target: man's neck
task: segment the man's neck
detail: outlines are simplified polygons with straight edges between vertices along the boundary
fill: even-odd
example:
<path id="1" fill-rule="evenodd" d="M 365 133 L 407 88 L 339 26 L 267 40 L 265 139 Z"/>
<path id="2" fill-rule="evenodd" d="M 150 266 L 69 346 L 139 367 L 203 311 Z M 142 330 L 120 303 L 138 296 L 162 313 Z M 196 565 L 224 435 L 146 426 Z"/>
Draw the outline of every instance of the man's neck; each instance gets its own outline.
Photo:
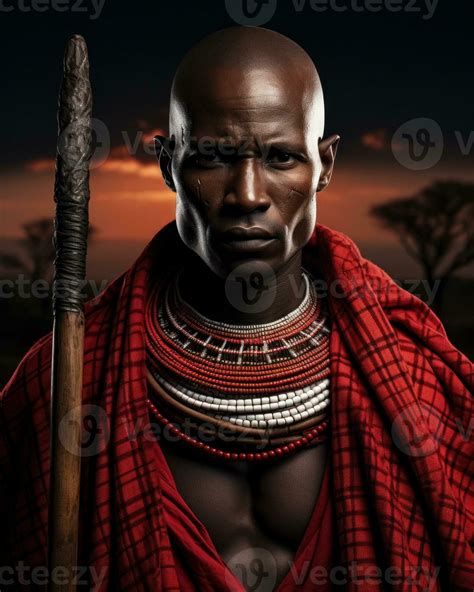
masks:
<path id="1" fill-rule="evenodd" d="M 193 260 L 193 265 L 185 267 L 180 277 L 179 286 L 181 297 L 201 314 L 215 321 L 233 324 L 254 324 L 269 323 L 277 320 L 296 309 L 304 298 L 305 294 L 301 263 L 301 253 L 299 253 L 270 279 L 264 278 L 265 293 L 264 298 L 268 305 L 253 307 L 264 309 L 257 312 L 250 312 L 253 306 L 243 307 L 235 302 L 231 302 L 226 293 L 226 279 L 216 275 L 200 260 Z M 255 293 L 254 288 L 249 288 L 249 292 Z M 242 284 L 242 290 L 246 289 Z"/>

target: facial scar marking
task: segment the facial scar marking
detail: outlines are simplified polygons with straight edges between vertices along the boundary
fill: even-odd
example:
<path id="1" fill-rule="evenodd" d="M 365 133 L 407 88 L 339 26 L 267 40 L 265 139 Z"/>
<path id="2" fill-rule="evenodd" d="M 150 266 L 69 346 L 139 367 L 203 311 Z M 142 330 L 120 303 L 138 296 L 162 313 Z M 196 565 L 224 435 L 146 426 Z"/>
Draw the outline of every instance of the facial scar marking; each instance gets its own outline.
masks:
<path id="1" fill-rule="evenodd" d="M 209 207 L 209 203 L 208 201 L 203 199 L 202 197 L 201 188 L 201 182 L 199 178 L 197 180 L 198 194 L 200 201 L 202 201 L 205 205 Z"/>
<path id="2" fill-rule="evenodd" d="M 304 194 L 300 192 L 293 188 L 290 188 L 290 189 L 287 196 L 288 198 L 292 197 L 292 195 L 293 193 L 297 195 L 298 197 L 303 198 L 304 198 Z"/>

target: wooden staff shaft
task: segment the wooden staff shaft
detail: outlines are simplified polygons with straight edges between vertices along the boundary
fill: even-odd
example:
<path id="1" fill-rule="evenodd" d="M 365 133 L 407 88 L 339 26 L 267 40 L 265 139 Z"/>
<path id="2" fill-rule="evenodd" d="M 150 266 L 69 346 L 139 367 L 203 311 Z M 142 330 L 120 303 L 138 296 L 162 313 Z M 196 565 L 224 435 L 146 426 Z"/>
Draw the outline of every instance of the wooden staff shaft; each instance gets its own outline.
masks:
<path id="1" fill-rule="evenodd" d="M 49 538 L 49 592 L 72 592 L 76 589 L 73 580 L 76 573 L 78 540 L 81 457 L 78 453 L 81 447 L 81 405 L 84 331 L 84 320 L 83 313 L 67 312 L 58 312 L 54 322 L 53 346 L 52 389 L 54 393 L 51 408 L 51 470 L 49 511 L 50 515 Z M 62 576 L 58 577 L 61 572 L 58 568 L 64 569 Z"/>
<path id="2" fill-rule="evenodd" d="M 58 142 L 55 189 L 56 208 L 54 242 L 56 250 L 53 301 L 54 321 L 51 384 L 51 428 L 48 544 L 49 592 L 73 592 L 75 588 L 74 580 L 77 573 L 80 491 L 82 416 L 81 412 L 84 338 L 84 322 L 82 289 L 85 276 L 88 222 L 89 182 L 89 164 L 92 153 L 91 109 L 92 105 L 87 48 L 83 37 L 73 36 L 67 44 L 64 61 L 64 75 L 59 98 L 58 119 Z"/>

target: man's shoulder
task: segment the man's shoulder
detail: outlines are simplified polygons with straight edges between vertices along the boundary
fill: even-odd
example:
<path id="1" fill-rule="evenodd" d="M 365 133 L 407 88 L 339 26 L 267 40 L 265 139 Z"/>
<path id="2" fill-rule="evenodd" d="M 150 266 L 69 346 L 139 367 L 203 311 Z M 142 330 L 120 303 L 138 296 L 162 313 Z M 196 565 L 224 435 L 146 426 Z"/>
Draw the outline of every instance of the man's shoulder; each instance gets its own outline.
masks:
<path id="1" fill-rule="evenodd" d="M 392 328 L 397 341 L 397 345 L 415 383 L 423 387 L 425 394 L 429 391 L 426 376 L 432 375 L 432 384 L 438 381 L 440 368 L 452 368 L 465 379 L 468 386 L 472 388 L 474 373 L 474 365 L 450 340 L 442 321 L 428 304 L 415 294 L 397 284 L 389 274 L 369 260 L 363 258 L 362 263 L 367 283 L 376 295 L 378 301 Z M 444 371 L 446 377 L 455 375 L 448 371 Z"/>
<path id="2" fill-rule="evenodd" d="M 48 387 L 51 364 L 51 357 L 53 336 L 51 331 L 33 344 L 25 354 L 19 363 L 13 374 L 3 389 L 0 394 L 0 408 L 5 411 L 11 399 L 20 394 L 32 390 L 38 391 Z"/>
<path id="3" fill-rule="evenodd" d="M 361 257 L 361 264 L 367 285 L 375 294 L 380 305 L 389 319 L 395 327 L 412 326 L 423 327 L 424 332 L 433 332 L 439 334 L 443 339 L 447 338 L 446 330 L 441 320 L 434 311 L 417 293 L 411 286 L 403 287 L 402 283 L 394 279 L 383 269 L 368 259 Z"/>

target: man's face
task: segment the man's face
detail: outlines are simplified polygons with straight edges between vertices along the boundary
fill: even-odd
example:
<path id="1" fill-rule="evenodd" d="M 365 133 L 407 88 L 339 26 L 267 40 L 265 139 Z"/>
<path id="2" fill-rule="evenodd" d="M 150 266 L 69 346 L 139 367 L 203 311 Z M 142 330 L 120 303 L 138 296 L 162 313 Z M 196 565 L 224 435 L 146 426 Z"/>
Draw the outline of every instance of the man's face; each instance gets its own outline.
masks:
<path id="1" fill-rule="evenodd" d="M 244 75 L 239 71 L 227 71 L 220 76 L 210 76 L 203 83 L 204 91 L 194 93 L 186 103 L 173 105 L 174 137 L 171 168 L 172 181 L 177 193 L 176 223 L 182 240 L 218 275 L 224 276 L 244 261 L 256 266 L 262 261 L 271 266 L 277 274 L 308 242 L 316 222 L 316 193 L 323 168 L 319 147 L 321 115 L 313 104 L 313 98 L 302 89 L 301 81 L 296 85 L 292 72 L 251 71 Z M 265 238 L 240 236 L 229 231 L 236 228 L 258 227 L 269 235 Z"/>

